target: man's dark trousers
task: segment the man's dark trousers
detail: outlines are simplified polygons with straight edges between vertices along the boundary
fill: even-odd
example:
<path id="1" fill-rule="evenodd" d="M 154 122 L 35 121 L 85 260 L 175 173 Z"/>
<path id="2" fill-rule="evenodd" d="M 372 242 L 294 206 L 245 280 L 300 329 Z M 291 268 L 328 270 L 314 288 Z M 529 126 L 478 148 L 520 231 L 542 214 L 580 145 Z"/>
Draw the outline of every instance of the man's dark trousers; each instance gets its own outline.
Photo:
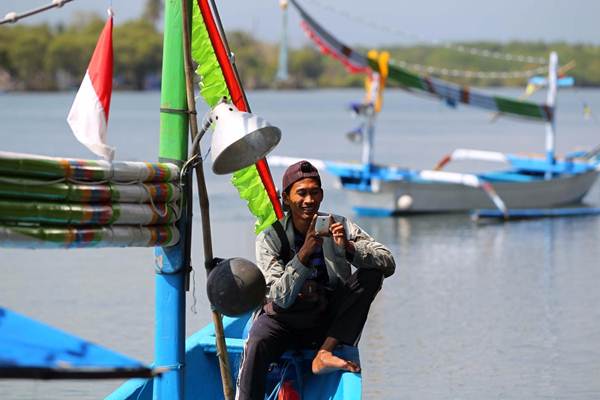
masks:
<path id="1" fill-rule="evenodd" d="M 296 313 L 267 313 L 263 311 L 254 321 L 246 343 L 238 378 L 236 400 L 264 400 L 266 375 L 270 364 L 278 360 L 286 350 L 302 348 L 318 348 L 327 337 L 333 337 L 341 343 L 353 346 L 357 345 L 372 302 L 382 285 L 383 273 L 374 269 L 359 269 L 354 272 L 345 284 L 341 284 L 334 290 L 326 294 L 327 304 L 325 311 L 321 311 L 317 308 Z M 304 320 L 313 320 L 318 322 L 305 327 L 300 323 Z M 320 314 L 315 317 L 314 312 Z"/>

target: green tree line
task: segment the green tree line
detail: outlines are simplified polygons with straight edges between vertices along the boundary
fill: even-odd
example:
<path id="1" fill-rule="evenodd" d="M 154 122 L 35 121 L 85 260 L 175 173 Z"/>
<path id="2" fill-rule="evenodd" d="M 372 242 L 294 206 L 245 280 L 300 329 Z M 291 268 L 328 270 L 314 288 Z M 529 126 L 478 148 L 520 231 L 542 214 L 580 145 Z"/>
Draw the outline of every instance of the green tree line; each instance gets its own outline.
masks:
<path id="1" fill-rule="evenodd" d="M 104 22 L 99 16 L 82 14 L 72 24 L 55 26 L 43 25 L 20 25 L 0 27 L 0 90 L 46 90 L 69 89 L 78 86 L 84 74 Z M 288 59 L 289 81 L 282 84 L 274 81 L 277 67 L 278 45 L 258 40 L 248 33 L 237 31 L 228 33 L 228 40 L 236 56 L 236 61 L 244 86 L 248 89 L 261 89 L 282 86 L 293 88 L 336 87 L 356 87 L 362 85 L 362 76 L 349 74 L 337 61 L 322 55 L 311 45 L 290 49 Z M 148 9 L 146 18 L 128 21 L 115 26 L 113 36 L 115 67 L 115 88 L 139 90 L 157 87 L 160 76 L 162 52 L 162 34 L 153 21 L 156 17 L 156 10 Z M 497 43 L 493 42 L 472 42 L 463 45 L 507 53 L 546 57 L 551 50 L 557 51 L 562 64 L 574 60 L 577 66 L 568 74 L 575 77 L 577 86 L 600 86 L 600 46 L 585 44 L 526 42 Z M 416 64 L 429 65 L 443 68 L 476 71 L 514 71 L 530 69 L 536 66 L 468 55 L 442 47 L 416 45 L 389 47 L 393 59 Z M 496 79 L 461 80 L 453 79 L 457 83 L 481 86 L 525 85 L 523 78 L 504 81 Z M 367 49 L 357 49 L 366 53 Z"/>
<path id="2" fill-rule="evenodd" d="M 81 14 L 76 20 L 77 22 L 67 26 L 61 25 L 54 27 L 47 25 L 18 25 L 0 28 L 0 74 L 2 70 L 10 77 L 13 88 L 17 90 L 53 90 L 78 86 L 84 74 L 105 21 L 98 16 Z M 117 87 L 136 89 L 144 89 L 146 80 L 160 72 L 160 67 L 162 56 L 162 35 L 151 22 L 142 19 L 128 21 L 115 27 L 113 32 L 114 64 Z"/>

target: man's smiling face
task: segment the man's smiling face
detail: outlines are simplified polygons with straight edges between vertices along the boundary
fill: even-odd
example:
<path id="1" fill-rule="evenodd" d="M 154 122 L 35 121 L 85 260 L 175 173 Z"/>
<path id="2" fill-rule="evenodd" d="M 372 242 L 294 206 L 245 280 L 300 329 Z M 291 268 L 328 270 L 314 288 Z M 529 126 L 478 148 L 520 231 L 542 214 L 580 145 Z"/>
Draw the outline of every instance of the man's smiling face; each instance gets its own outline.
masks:
<path id="1" fill-rule="evenodd" d="M 294 220 L 297 221 L 305 220 L 310 221 L 318 211 L 323 198 L 323 192 L 319 181 L 313 178 L 306 178 L 298 181 L 293 184 L 290 190 L 289 195 L 284 192 L 283 196 L 285 204 L 289 207 L 291 213 Z"/>

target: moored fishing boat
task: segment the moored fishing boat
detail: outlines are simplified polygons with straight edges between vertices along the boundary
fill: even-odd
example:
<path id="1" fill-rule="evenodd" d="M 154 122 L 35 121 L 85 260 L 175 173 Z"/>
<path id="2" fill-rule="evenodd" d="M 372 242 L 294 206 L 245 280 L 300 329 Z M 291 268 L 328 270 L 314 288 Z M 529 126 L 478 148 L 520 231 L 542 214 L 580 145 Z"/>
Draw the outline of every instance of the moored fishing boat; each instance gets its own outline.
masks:
<path id="1" fill-rule="evenodd" d="M 514 156 L 509 159 L 500 153 L 495 153 L 506 159 L 509 165 L 508 169 L 474 174 L 459 173 L 434 170 L 415 170 L 387 165 L 371 164 L 367 172 L 364 165 L 317 160 L 310 160 L 326 171 L 339 178 L 342 188 L 348 191 L 350 201 L 355 212 L 360 215 L 383 216 L 424 213 L 463 212 L 479 209 L 497 208 L 504 214 L 505 210 L 510 214 L 511 210 L 531 208 L 544 209 L 579 204 L 596 181 L 599 171 L 595 162 L 577 161 L 557 161 L 553 166 L 553 179 L 545 179 L 547 169 L 543 160 Z M 268 158 L 272 165 L 285 165 L 296 162 L 297 158 L 272 156 Z"/>
<path id="2" fill-rule="evenodd" d="M 386 52 L 370 51 L 368 55 L 363 55 L 343 43 L 323 27 L 294 0 L 289 3 L 300 13 L 302 27 L 308 36 L 323 53 L 341 62 L 350 73 L 367 73 L 367 102 L 353 106 L 353 110 L 362 120 L 360 128 L 352 132 L 352 139 L 362 141 L 362 158 L 360 163 L 320 160 L 311 161 L 338 178 L 342 189 L 347 190 L 356 214 L 385 216 L 418 213 L 467 212 L 479 209 L 496 208 L 500 216 L 509 217 L 513 209 L 546 209 L 579 204 L 594 183 L 600 171 L 600 152 L 597 148 L 587 152 L 571 153 L 561 160 L 555 156 L 555 106 L 558 76 L 558 57 L 554 52 L 550 55 L 547 79 L 541 79 L 548 88 L 547 102 L 542 104 L 486 94 L 466 87 L 416 73 L 391 62 Z M 393 81 L 410 93 L 425 94 L 439 99 L 452 106 L 463 104 L 485 109 L 494 113 L 544 123 L 546 131 L 546 154 L 539 156 L 528 156 L 470 149 L 458 149 L 445 156 L 433 170 L 414 169 L 377 163 L 373 151 L 376 115 L 381 109 L 383 89 L 387 80 Z M 448 162 L 466 159 L 487 162 L 499 162 L 506 166 L 502 169 L 486 172 L 461 173 L 441 171 Z M 272 166 L 288 166 L 300 159 L 293 157 L 270 156 L 269 160 Z"/>

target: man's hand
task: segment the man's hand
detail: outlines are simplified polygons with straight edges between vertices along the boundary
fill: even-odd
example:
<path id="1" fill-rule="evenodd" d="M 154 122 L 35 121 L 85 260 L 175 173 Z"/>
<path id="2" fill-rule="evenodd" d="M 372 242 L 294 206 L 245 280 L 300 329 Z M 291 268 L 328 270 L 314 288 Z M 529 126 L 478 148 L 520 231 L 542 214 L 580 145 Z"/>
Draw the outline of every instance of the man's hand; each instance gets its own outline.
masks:
<path id="1" fill-rule="evenodd" d="M 355 250 L 353 243 L 347 239 L 345 228 L 344 224 L 340 222 L 335 222 L 332 216 L 330 216 L 330 231 L 333 239 L 337 246 L 343 247 L 349 253 L 353 254 Z"/>
<path id="2" fill-rule="evenodd" d="M 307 266 L 309 261 L 310 256 L 322 245 L 322 239 L 316 234 L 315 229 L 315 224 L 317 216 L 316 213 L 313 217 L 306 234 L 303 246 L 302 246 L 297 255 L 299 260 L 303 265 Z"/>

